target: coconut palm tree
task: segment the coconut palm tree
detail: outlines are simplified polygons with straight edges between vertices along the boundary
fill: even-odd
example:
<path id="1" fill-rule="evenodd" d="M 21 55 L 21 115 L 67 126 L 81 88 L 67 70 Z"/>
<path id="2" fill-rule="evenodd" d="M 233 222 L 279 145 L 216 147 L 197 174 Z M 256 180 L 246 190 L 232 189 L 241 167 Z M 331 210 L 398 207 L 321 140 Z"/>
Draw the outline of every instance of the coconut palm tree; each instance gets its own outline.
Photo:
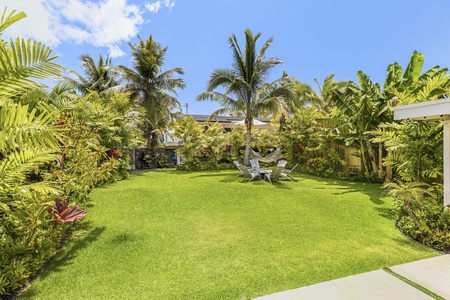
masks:
<path id="1" fill-rule="evenodd" d="M 176 89 L 182 89 L 186 86 L 184 80 L 180 78 L 172 78 L 176 75 L 183 75 L 185 71 L 181 68 L 175 68 L 165 71 L 162 69 L 168 48 L 163 47 L 150 36 L 145 41 L 140 38 L 138 44 L 129 43 L 133 58 L 134 69 L 122 65 L 117 68 L 126 82 L 115 89 L 130 92 L 132 98 L 146 109 L 144 133 L 148 140 L 148 145 L 152 151 L 155 151 L 163 132 L 174 118 L 176 110 L 181 111 L 181 107 L 176 97 Z"/>
<path id="2" fill-rule="evenodd" d="M 210 100 L 215 101 L 224 106 L 211 114 L 210 118 L 217 115 L 226 114 L 239 115 L 245 117 L 246 139 L 246 147 L 245 151 L 244 164 L 248 166 L 250 154 L 251 133 L 254 119 L 261 115 L 277 114 L 285 108 L 289 108 L 288 102 L 294 97 L 293 86 L 293 79 L 286 75 L 279 79 L 271 83 L 266 82 L 268 76 L 271 69 L 284 61 L 278 58 L 266 58 L 265 54 L 273 39 L 272 37 L 265 42 L 259 51 L 257 49 L 257 40 L 261 37 L 261 33 L 254 35 L 250 28 L 244 31 L 246 43 L 244 52 L 241 48 L 234 33 L 229 38 L 229 43 L 232 50 L 233 56 L 232 68 L 219 68 L 214 71 L 211 76 L 208 83 L 207 90 L 197 96 L 197 100 Z M 220 87 L 226 88 L 223 93 L 214 90 Z"/>
<path id="3" fill-rule="evenodd" d="M 100 93 L 108 90 L 112 87 L 116 86 L 120 83 L 119 81 L 118 74 L 112 69 L 107 67 L 111 65 L 112 60 L 108 55 L 105 60 L 101 54 L 97 63 L 97 65 L 94 60 L 90 55 L 85 54 L 81 56 L 82 68 L 86 76 L 82 76 L 73 70 L 66 71 L 73 77 L 64 77 L 64 82 L 72 85 L 80 92 L 85 95 L 93 91 Z"/>

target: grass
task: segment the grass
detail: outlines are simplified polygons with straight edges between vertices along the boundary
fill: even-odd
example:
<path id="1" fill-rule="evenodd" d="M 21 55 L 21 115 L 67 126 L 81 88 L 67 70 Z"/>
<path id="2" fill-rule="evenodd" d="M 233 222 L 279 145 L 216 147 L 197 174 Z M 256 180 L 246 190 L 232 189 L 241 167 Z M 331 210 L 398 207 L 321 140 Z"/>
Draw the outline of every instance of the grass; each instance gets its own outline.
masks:
<path id="1" fill-rule="evenodd" d="M 270 184 L 264 181 L 240 182 L 236 171 L 206 172 L 189 172 L 164 171 L 160 172 L 144 172 L 129 179 L 94 191 L 91 196 L 95 205 L 89 209 L 87 220 L 91 223 L 85 233 L 74 237 L 19 299 L 155 299 L 245 299 L 435 256 L 437 253 L 408 239 L 397 230 L 391 212 L 393 199 L 381 196 L 380 185 L 329 180 L 298 174 L 294 175 L 297 181 Z"/>

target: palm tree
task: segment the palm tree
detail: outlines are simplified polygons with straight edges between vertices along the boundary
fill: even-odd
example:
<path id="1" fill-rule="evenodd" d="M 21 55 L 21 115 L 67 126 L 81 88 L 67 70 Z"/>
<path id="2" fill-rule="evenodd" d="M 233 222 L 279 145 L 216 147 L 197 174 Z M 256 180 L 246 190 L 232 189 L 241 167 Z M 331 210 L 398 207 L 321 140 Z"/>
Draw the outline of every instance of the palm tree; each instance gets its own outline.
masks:
<path id="1" fill-rule="evenodd" d="M 112 60 L 108 55 L 105 60 L 101 54 L 97 63 L 97 65 L 91 56 L 86 54 L 81 56 L 82 68 L 85 74 L 85 77 L 72 70 L 68 70 L 68 73 L 74 78 L 68 77 L 64 77 L 64 82 L 72 85 L 80 92 L 85 95 L 92 91 L 98 92 L 99 94 L 119 84 L 119 80 L 116 72 L 112 69 L 107 67 L 111 65 Z"/>
<path id="2" fill-rule="evenodd" d="M 315 77 L 313 81 L 317 84 L 318 90 L 318 94 L 312 89 L 309 91 L 307 91 L 306 97 L 310 97 L 311 103 L 317 106 L 322 113 L 327 114 L 331 113 L 332 109 L 335 104 L 333 100 L 333 93 L 334 89 L 341 85 L 345 82 L 336 82 L 334 79 L 334 74 L 329 74 L 324 80 L 321 85 Z"/>
<path id="3" fill-rule="evenodd" d="M 285 108 L 289 107 L 288 103 L 294 96 L 292 79 L 287 75 L 271 83 L 265 83 L 270 70 L 284 61 L 278 58 L 265 59 L 265 53 L 273 40 L 272 37 L 267 40 L 258 52 L 256 48 L 256 44 L 262 33 L 254 35 L 251 29 L 245 29 L 245 35 L 246 43 L 244 52 L 242 51 L 234 34 L 229 37 L 229 43 L 233 53 L 233 59 L 232 68 L 220 68 L 215 70 L 212 74 L 208 82 L 207 91 L 202 93 L 197 96 L 197 100 L 210 100 L 219 102 L 223 107 L 212 113 L 210 117 L 222 114 L 230 114 L 243 116 L 245 119 L 246 137 L 246 146 L 245 151 L 244 164 L 248 166 L 250 154 L 251 131 L 253 126 L 254 119 L 260 115 L 277 114 Z M 224 94 L 213 90 L 219 87 L 225 87 Z"/>
<path id="4" fill-rule="evenodd" d="M 180 78 L 172 78 L 177 74 L 182 75 L 185 71 L 181 68 L 175 68 L 165 71 L 162 70 L 164 59 L 168 49 L 167 47 L 163 47 L 150 36 L 144 41 L 139 37 L 139 44 L 129 43 L 132 53 L 133 58 L 134 70 L 122 65 L 118 67 L 122 76 L 127 82 L 119 86 L 117 89 L 131 92 L 131 97 L 146 109 L 144 133 L 148 139 L 148 145 L 153 153 L 163 132 L 174 118 L 176 109 L 181 110 L 180 102 L 172 95 L 177 95 L 176 89 L 182 89 L 186 86 L 184 80 Z"/>

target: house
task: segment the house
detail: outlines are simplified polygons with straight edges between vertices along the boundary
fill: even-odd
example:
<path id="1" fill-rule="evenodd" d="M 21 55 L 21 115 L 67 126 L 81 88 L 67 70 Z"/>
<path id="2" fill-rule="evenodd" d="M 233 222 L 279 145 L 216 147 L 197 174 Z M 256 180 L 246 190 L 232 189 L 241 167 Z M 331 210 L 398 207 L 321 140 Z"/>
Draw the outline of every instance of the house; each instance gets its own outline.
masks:
<path id="1" fill-rule="evenodd" d="M 208 123 L 213 124 L 217 122 L 222 126 L 223 126 L 226 132 L 230 132 L 238 125 L 244 125 L 244 118 L 242 117 L 220 116 L 216 116 Z M 261 129 L 272 129 L 272 125 L 270 123 L 270 118 L 255 118 L 254 125 Z M 210 115 L 189 115 L 200 124 L 205 124 Z"/>

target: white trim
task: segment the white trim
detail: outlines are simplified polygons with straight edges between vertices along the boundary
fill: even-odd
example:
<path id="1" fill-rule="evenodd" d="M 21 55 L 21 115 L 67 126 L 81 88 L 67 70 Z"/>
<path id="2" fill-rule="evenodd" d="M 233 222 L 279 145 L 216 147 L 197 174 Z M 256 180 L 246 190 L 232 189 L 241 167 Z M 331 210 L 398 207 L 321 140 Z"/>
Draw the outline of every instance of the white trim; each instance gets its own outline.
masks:
<path id="1" fill-rule="evenodd" d="M 440 120 L 444 122 L 443 136 L 444 172 L 444 207 L 450 207 L 450 99 L 441 99 L 437 100 L 429 101 L 396 107 L 394 107 L 394 120 L 401 120 L 403 119 L 421 121 L 436 121 Z"/>
<path id="2" fill-rule="evenodd" d="M 411 120 L 420 120 L 431 121 L 442 120 L 444 115 L 450 115 L 450 98 L 448 99 L 443 99 L 428 101 L 406 105 L 394 107 L 394 120 L 400 120 L 404 119 Z"/>
<path id="3" fill-rule="evenodd" d="M 444 207 L 448 207 L 450 204 L 450 117 L 446 116 L 444 120 L 443 144 L 444 156 L 444 191 Z"/>

